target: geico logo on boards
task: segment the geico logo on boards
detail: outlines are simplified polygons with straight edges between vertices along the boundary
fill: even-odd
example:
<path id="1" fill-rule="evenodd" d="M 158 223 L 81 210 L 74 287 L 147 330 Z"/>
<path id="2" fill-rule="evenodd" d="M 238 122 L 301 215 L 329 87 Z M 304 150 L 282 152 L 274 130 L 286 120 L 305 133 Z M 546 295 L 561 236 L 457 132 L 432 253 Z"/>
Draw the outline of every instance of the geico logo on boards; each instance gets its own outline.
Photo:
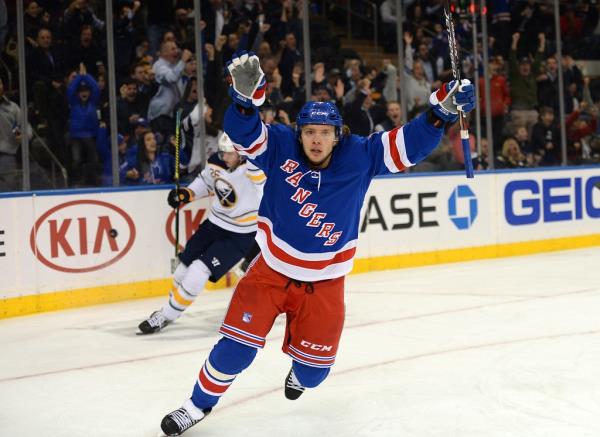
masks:
<path id="1" fill-rule="evenodd" d="M 135 239 L 136 233 L 135 225 L 129 215 L 119 207 L 106 202 L 94 200 L 76 200 L 57 205 L 47 211 L 37 220 L 30 233 L 30 243 L 31 249 L 38 260 L 48 267 L 62 272 L 75 273 L 90 272 L 104 268 L 114 263 L 125 255 L 131 248 Z"/>
<path id="2" fill-rule="evenodd" d="M 206 210 L 203 208 L 198 208 L 197 204 L 193 202 L 184 206 L 184 208 L 179 210 L 180 216 L 179 222 L 180 234 L 179 249 L 182 250 L 186 242 L 197 229 L 203 220 Z M 169 215 L 168 215 L 165 226 L 165 232 L 168 240 L 171 245 L 175 245 L 175 219 L 176 213 L 173 209 Z"/>
<path id="3" fill-rule="evenodd" d="M 439 226 L 438 221 L 433 218 L 437 210 L 436 206 L 432 204 L 437 196 L 438 192 L 425 192 L 421 193 L 416 193 L 417 204 L 415 208 L 406 203 L 411 202 L 412 193 L 395 194 L 391 196 L 389 206 L 392 214 L 399 217 L 391 225 L 391 230 L 409 229 L 415 226 L 420 228 L 433 227 Z M 382 210 L 376 196 L 369 196 L 361 225 L 360 232 L 365 232 L 368 226 L 373 225 L 377 225 L 381 226 L 382 230 L 387 231 L 390 227 L 385 220 Z"/>
<path id="4" fill-rule="evenodd" d="M 595 176 L 585 179 L 580 177 L 570 178 L 560 178 L 544 179 L 540 182 L 532 179 L 511 181 L 505 186 L 504 193 L 505 218 L 509 224 L 517 226 L 537 223 L 540 219 L 544 222 L 568 221 L 582 219 L 584 214 L 591 218 L 600 218 L 600 176 Z"/>
<path id="5" fill-rule="evenodd" d="M 317 351 L 330 351 L 332 350 L 332 346 L 323 345 L 317 344 L 312 343 L 305 340 L 301 340 L 301 346 L 302 346 L 309 349 Z"/>

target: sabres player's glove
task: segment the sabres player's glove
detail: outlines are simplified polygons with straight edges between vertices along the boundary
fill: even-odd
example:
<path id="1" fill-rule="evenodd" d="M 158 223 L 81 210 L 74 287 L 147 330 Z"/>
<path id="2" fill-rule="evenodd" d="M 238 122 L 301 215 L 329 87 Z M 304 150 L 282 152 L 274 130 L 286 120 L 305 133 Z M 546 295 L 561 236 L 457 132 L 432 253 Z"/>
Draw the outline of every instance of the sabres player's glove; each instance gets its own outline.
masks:
<path id="1" fill-rule="evenodd" d="M 436 91 L 432 93 L 429 100 L 434 113 L 441 119 L 447 122 L 454 123 L 458 118 L 458 110 L 467 113 L 474 109 L 475 105 L 475 98 L 473 84 L 467 79 L 463 79 L 460 83 L 455 80 L 445 83 Z"/>
<path id="2" fill-rule="evenodd" d="M 172 189 L 168 194 L 167 200 L 169 205 L 174 209 L 183 204 L 187 204 L 193 200 L 194 194 L 189 188 L 180 188 L 178 189 Z"/>
<path id="3" fill-rule="evenodd" d="M 235 54 L 227 66 L 231 79 L 232 84 L 229 88 L 229 94 L 236 103 L 246 108 L 250 108 L 253 106 L 259 106 L 263 104 L 265 100 L 266 82 L 265 76 L 260 66 L 259 58 L 252 52 L 241 51 Z"/>

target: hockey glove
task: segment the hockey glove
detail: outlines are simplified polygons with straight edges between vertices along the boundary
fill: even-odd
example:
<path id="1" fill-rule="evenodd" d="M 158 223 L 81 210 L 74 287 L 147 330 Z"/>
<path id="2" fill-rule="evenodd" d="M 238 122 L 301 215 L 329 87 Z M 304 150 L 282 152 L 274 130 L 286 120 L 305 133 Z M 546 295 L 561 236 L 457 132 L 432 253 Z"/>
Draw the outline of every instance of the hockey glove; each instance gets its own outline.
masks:
<path id="1" fill-rule="evenodd" d="M 174 209 L 181 205 L 186 204 L 192 201 L 194 197 L 193 191 L 188 188 L 181 188 L 177 189 L 172 189 L 168 194 L 167 200 L 169 205 Z"/>
<path id="2" fill-rule="evenodd" d="M 253 106 L 259 106 L 263 104 L 265 99 L 266 83 L 265 76 L 260 66 L 259 58 L 252 52 L 247 53 L 242 51 L 233 55 L 231 62 L 227 64 L 227 68 L 231 77 L 232 84 L 229 89 L 229 94 L 235 102 L 244 107 L 249 108 Z"/>
<path id="3" fill-rule="evenodd" d="M 458 110 L 467 113 L 474 109 L 475 105 L 475 98 L 473 84 L 467 79 L 463 79 L 460 84 L 455 80 L 447 83 L 443 83 L 440 89 L 432 93 L 429 100 L 434 112 L 438 117 L 446 122 L 454 123 L 458 118 Z"/>

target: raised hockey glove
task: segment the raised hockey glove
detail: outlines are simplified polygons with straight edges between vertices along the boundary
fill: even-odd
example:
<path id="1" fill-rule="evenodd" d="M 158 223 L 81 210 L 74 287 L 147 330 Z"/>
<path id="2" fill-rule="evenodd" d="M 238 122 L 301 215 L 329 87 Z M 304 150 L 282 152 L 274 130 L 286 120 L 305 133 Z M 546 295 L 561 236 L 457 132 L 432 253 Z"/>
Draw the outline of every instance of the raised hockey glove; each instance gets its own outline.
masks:
<path id="1" fill-rule="evenodd" d="M 246 108 L 250 108 L 253 106 L 259 106 L 263 104 L 265 100 L 266 82 L 265 76 L 260 66 L 259 58 L 252 52 L 241 51 L 235 54 L 227 66 L 231 79 L 232 84 L 229 89 L 229 94 L 236 103 Z"/>
<path id="2" fill-rule="evenodd" d="M 432 93 L 429 100 L 434 112 L 438 117 L 446 122 L 452 123 L 457 120 L 459 111 L 467 113 L 474 109 L 475 105 L 475 98 L 473 84 L 467 79 L 463 79 L 460 83 L 456 80 L 445 83 L 436 91 Z"/>
<path id="3" fill-rule="evenodd" d="M 181 188 L 177 189 L 172 189 L 168 194 L 167 200 L 169 205 L 174 209 L 183 204 L 187 204 L 193 200 L 194 194 L 191 189 L 185 188 Z"/>

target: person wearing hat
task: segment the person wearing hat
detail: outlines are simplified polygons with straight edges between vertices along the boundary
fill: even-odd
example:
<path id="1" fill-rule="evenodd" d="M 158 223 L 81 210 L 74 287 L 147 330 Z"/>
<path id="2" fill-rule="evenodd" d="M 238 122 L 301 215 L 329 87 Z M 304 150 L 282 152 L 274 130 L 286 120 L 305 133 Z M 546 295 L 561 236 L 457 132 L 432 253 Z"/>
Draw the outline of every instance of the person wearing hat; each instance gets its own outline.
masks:
<path id="1" fill-rule="evenodd" d="M 85 185 L 84 176 L 91 178 L 97 176 L 99 160 L 96 149 L 96 138 L 99 126 L 97 111 L 100 98 L 100 91 L 97 83 L 93 77 L 87 73 L 85 66 L 81 62 L 79 73 L 67 88 L 67 94 L 70 110 L 70 118 L 69 133 L 70 141 L 72 181 L 74 185 Z"/>
<path id="2" fill-rule="evenodd" d="M 520 38 L 520 32 L 515 32 L 512 37 L 512 44 L 509 56 L 509 74 L 510 90 L 512 103 L 510 115 L 511 119 L 513 125 L 525 125 L 530 134 L 532 127 L 538 121 L 538 113 L 537 108 L 539 104 L 537 90 L 537 77 L 539 73 L 542 56 L 545 50 L 545 36 L 542 32 L 538 35 L 539 45 L 533 61 L 527 56 L 522 57 L 517 61 L 517 48 Z"/>

